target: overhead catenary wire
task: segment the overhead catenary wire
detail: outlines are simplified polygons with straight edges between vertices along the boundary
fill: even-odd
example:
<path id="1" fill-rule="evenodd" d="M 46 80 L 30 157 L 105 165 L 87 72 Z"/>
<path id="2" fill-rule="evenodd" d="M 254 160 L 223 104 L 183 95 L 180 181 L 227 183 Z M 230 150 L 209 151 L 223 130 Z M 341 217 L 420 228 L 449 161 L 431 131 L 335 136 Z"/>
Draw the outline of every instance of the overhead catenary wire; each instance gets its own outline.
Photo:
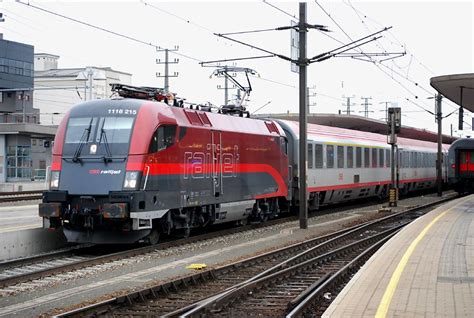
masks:
<path id="1" fill-rule="evenodd" d="M 147 6 L 171 16 L 176 18 L 184 22 L 189 25 L 192 25 L 199 28 L 209 32 L 213 37 L 217 33 L 205 26 L 197 23 L 174 13 L 168 10 L 163 9 L 155 5 L 143 0 L 139 1 Z M 229 59 L 225 59 L 210 61 L 206 61 L 205 64 L 226 62 L 263 58 L 270 58 L 276 55 L 272 54 L 270 55 L 260 56 Z M 298 88 L 294 85 L 284 83 L 259 76 L 250 75 L 254 78 L 264 81 L 287 87 L 295 89 Z M 299 19 L 294 16 L 270 3 L 263 1 L 264 3 L 277 10 L 281 12 L 294 18 L 299 21 Z M 341 100 L 339 98 L 318 92 L 318 95 L 330 98 L 337 100 Z M 326 35 L 327 34 L 319 30 L 322 34 Z M 243 31 L 248 33 L 253 31 Z M 199 64 L 204 65 L 204 63 L 202 62 Z M 236 35 L 240 32 L 235 32 Z M 228 32 L 223 35 L 229 34 Z M 263 29 L 266 30 L 271 30 L 269 29 Z M 332 38 L 331 36 L 328 37 Z"/>
<path id="2" fill-rule="evenodd" d="M 212 30 L 202 25 L 192 21 L 190 19 L 182 17 L 169 11 L 156 6 L 146 1 L 142 0 L 140 0 L 141 3 L 154 9 L 161 12 L 174 17 L 188 24 L 193 25 L 204 30 L 209 32 L 214 33 Z"/>
<path id="3" fill-rule="evenodd" d="M 73 22 L 87 26 L 122 38 L 138 43 L 145 45 L 150 46 L 156 49 L 164 49 L 164 48 L 156 44 L 138 39 L 131 36 L 119 33 L 105 28 L 67 16 L 29 3 L 25 3 L 19 0 L 15 3 L 21 4 L 34 9 L 69 20 Z M 169 52 L 180 56 L 186 58 L 199 62 L 202 62 L 202 60 L 193 57 L 179 52 L 178 51 L 170 50 Z"/>
<path id="4" fill-rule="evenodd" d="M 265 0 L 262 1 L 262 2 L 267 5 L 277 10 L 286 15 L 291 17 L 296 20 L 299 21 L 299 17 L 298 19 L 295 15 L 293 15 L 280 8 L 275 5 L 272 4 Z"/>
<path id="5" fill-rule="evenodd" d="M 353 12 L 354 11 L 366 28 L 368 28 L 366 23 L 362 17 L 360 16 L 363 15 L 365 19 L 370 20 L 374 23 L 380 26 L 382 26 L 382 24 L 367 15 L 359 9 L 354 6 L 350 0 L 343 0 L 343 3 L 348 6 L 352 8 Z M 427 66 L 419 60 L 416 56 L 411 53 L 410 53 L 413 57 L 425 70 L 435 76 L 435 72 L 434 72 Z M 398 44 L 399 45 L 405 47 L 393 32 L 388 32 L 394 39 Z"/>
<path id="6" fill-rule="evenodd" d="M 369 55 L 368 57 L 373 63 L 376 67 L 395 82 L 409 93 L 418 99 L 418 95 L 413 92 L 404 85 L 398 80 L 384 70 L 383 70 L 381 66 L 383 66 L 387 68 L 384 64 L 375 62 Z M 322 9 L 325 14 L 329 16 L 332 21 L 335 22 L 336 26 L 352 41 L 352 37 L 344 30 L 340 24 L 338 24 L 332 16 L 330 16 L 329 12 L 324 9 L 321 4 L 319 4 L 317 0 L 315 0 L 315 3 Z M 414 105 L 420 108 L 429 113 L 435 114 L 434 113 L 422 106 L 414 102 L 407 98 L 407 100 L 411 102 Z M 362 49 L 357 49 L 359 50 L 363 53 Z M 432 92 L 428 91 L 431 96 Z M 394 72 L 395 74 L 400 75 L 398 72 L 398 74 Z M 419 87 L 419 84 L 415 86 Z M 394 71 L 390 69 L 389 67 L 389 70 Z M 405 78 L 404 76 L 401 77 Z"/>
<path id="7" fill-rule="evenodd" d="M 369 17 L 364 13 L 360 10 L 355 7 L 350 0 L 344 0 L 343 3 L 351 8 L 357 16 L 361 21 L 364 26 L 367 30 L 371 31 L 367 24 L 361 16 L 362 15 L 365 19 L 373 21 L 377 26 L 383 26 L 379 22 Z M 428 72 L 432 75 L 435 75 L 435 73 L 417 58 L 413 53 L 406 49 L 406 46 L 402 44 L 400 40 L 397 38 L 393 32 L 389 31 L 388 34 L 392 36 L 398 43 L 401 47 L 403 47 L 406 51 L 410 53 L 410 57 L 416 60 L 418 64 L 424 68 Z M 417 86 L 431 96 L 433 92 L 426 88 L 424 86 L 413 80 L 408 75 L 404 75 L 383 64 L 379 64 L 382 66 L 388 68 L 392 72 L 405 79 L 413 84 Z M 452 102 L 446 102 L 444 103 L 453 108 L 457 108 L 458 106 L 451 103 Z M 393 66 L 394 64 L 399 70 L 403 69 L 393 61 Z M 385 50 L 385 48 L 381 47 Z"/>

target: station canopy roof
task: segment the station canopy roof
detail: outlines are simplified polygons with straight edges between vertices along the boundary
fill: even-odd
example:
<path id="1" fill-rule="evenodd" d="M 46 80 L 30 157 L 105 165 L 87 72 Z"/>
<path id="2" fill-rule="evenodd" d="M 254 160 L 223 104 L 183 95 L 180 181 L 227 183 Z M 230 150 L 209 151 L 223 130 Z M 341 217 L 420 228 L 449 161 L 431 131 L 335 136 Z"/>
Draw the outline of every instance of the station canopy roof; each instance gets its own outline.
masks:
<path id="1" fill-rule="evenodd" d="M 352 115 L 326 114 L 308 114 L 308 123 L 319 124 L 319 125 L 343 128 L 356 130 L 376 133 L 386 135 L 387 133 L 387 123 L 383 121 L 373 119 L 360 116 Z M 420 129 L 406 126 L 402 126 L 401 131 L 397 136 L 401 137 L 433 142 L 437 142 L 437 133 L 435 133 L 425 129 Z M 298 121 L 300 116 L 296 113 L 287 113 L 285 114 L 265 114 L 253 115 L 253 117 L 262 118 L 268 118 Z M 458 138 L 450 136 L 443 135 L 443 143 L 450 144 Z"/>
<path id="2" fill-rule="evenodd" d="M 458 105 L 463 107 L 471 112 L 474 112 L 474 72 L 469 74 L 460 74 L 446 75 L 434 77 L 430 78 L 430 85 L 434 88 L 442 95 Z M 462 93 L 462 102 L 461 99 L 461 91 Z"/>

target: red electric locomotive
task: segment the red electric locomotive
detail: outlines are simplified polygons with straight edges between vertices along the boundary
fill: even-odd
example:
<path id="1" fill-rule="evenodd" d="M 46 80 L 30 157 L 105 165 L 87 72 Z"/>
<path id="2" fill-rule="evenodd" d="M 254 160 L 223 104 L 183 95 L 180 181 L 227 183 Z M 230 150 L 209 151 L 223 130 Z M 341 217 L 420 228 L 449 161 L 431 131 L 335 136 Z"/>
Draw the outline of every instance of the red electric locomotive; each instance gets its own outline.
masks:
<path id="1" fill-rule="evenodd" d="M 161 102 L 144 99 L 133 99 L 120 97 L 109 100 L 95 100 L 79 104 L 72 108 L 61 122 L 54 143 L 50 190 L 45 192 L 39 210 L 46 228 L 62 227 L 69 242 L 116 243 L 131 243 L 140 241 L 157 242 L 160 234 L 174 232 L 188 235 L 191 228 L 226 222 L 244 222 L 248 219 L 264 219 L 274 217 L 290 199 L 289 186 L 287 140 L 281 127 L 273 121 L 253 119 L 179 107 L 179 103 L 174 107 Z M 138 90 L 145 95 L 151 89 Z"/>

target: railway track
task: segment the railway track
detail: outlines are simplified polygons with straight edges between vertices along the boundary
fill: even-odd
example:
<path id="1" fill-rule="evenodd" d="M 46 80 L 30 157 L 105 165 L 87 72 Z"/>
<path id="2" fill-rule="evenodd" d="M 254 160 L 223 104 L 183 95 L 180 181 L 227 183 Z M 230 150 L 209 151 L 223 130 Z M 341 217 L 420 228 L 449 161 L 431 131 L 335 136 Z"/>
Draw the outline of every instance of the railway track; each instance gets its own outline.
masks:
<path id="1" fill-rule="evenodd" d="M 244 316 L 284 316 L 292 308 L 297 306 L 310 293 L 328 279 L 335 273 L 352 264 L 353 259 L 363 260 L 365 258 L 357 255 L 371 255 L 364 250 L 375 252 L 382 242 L 398 229 L 448 199 L 412 209 L 342 231 L 297 244 L 226 266 L 192 275 L 173 281 L 130 293 L 123 296 L 61 314 L 57 317 L 93 315 L 134 316 L 149 315 L 170 317 L 179 316 L 231 316 L 237 314 Z"/>
<path id="2" fill-rule="evenodd" d="M 80 270 L 84 268 L 116 261 L 141 255 L 152 254 L 165 249 L 199 241 L 203 241 L 209 239 L 264 227 L 268 227 L 296 220 L 295 215 L 286 217 L 257 224 L 253 224 L 241 227 L 221 230 L 215 230 L 209 233 L 195 235 L 189 238 L 170 240 L 153 246 L 133 247 L 115 247 L 114 252 L 110 252 L 109 245 L 106 252 L 97 248 L 88 245 L 84 246 L 67 248 L 57 251 L 24 258 L 0 262 L 0 296 L 23 291 L 21 287 L 16 285 L 51 276 L 56 276 L 71 271 Z M 372 203 L 359 204 L 347 204 L 331 207 L 331 213 L 343 211 L 350 208 L 359 207 L 366 205 L 372 205 Z M 319 211 L 319 215 L 325 211 Z M 27 284 L 24 288 L 28 288 Z"/>
<path id="3" fill-rule="evenodd" d="M 0 192 L 0 203 L 9 202 L 23 201 L 32 200 L 37 200 L 42 199 L 42 196 L 43 190 L 33 190 L 29 191 L 25 191 L 7 192 Z"/>
<path id="4" fill-rule="evenodd" d="M 247 226 L 222 229 L 181 239 L 173 239 L 151 246 L 115 246 L 111 247 L 95 246 L 88 245 L 68 248 L 53 252 L 29 257 L 0 262 L 0 296 L 5 295 L 14 294 L 22 291 L 22 286 L 28 289 L 32 281 L 42 279 L 48 277 L 58 277 L 58 281 L 67 276 L 59 276 L 70 272 L 88 268 L 94 266 L 122 260 L 139 256 L 153 255 L 169 248 L 180 246 L 190 243 L 194 243 L 259 228 L 268 227 L 295 220 L 294 216 L 273 220 L 263 223 L 247 225 Z"/>

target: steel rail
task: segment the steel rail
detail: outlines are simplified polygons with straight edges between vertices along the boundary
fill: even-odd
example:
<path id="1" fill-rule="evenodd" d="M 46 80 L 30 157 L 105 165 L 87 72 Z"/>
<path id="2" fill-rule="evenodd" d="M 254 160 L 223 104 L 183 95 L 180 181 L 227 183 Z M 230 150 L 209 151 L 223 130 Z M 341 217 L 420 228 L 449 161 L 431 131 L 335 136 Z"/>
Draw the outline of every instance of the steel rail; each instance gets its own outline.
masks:
<path id="1" fill-rule="evenodd" d="M 252 291 L 258 289 L 262 291 L 268 286 L 277 282 L 290 279 L 303 271 L 315 266 L 322 266 L 336 259 L 349 254 L 366 245 L 371 246 L 382 239 L 395 233 L 407 224 L 403 224 L 387 230 L 369 237 L 349 244 L 324 254 L 307 260 L 303 262 L 281 270 L 239 286 L 225 292 L 220 295 L 201 303 L 190 311 L 181 314 L 180 317 L 203 316 L 209 316 L 216 312 L 216 314 L 222 314 L 221 310 L 227 311 L 237 299 L 240 301 L 253 292 Z"/>
<path id="2" fill-rule="evenodd" d="M 317 285 L 311 286 L 297 297 L 289 302 L 288 306 L 291 311 L 286 316 L 286 318 L 290 318 L 303 316 L 309 309 L 309 308 L 316 299 L 322 297 L 326 291 L 332 288 L 335 284 L 342 285 L 340 281 L 350 280 L 351 276 L 360 269 L 371 256 L 384 244 L 392 237 L 388 236 L 373 245 L 335 273 L 327 275 L 324 279 L 317 282 Z"/>
<path id="3" fill-rule="evenodd" d="M 9 202 L 23 201 L 30 200 L 37 200 L 42 199 L 42 195 L 43 191 L 41 190 L 28 190 L 28 191 L 6 192 L 0 192 L 0 203 Z"/>
<path id="4" fill-rule="evenodd" d="M 245 260 L 236 262 L 229 265 L 187 276 L 183 278 L 133 292 L 120 297 L 116 297 L 98 304 L 93 304 L 83 308 L 82 312 L 80 308 L 75 310 L 58 315 L 58 317 L 64 317 L 82 314 L 100 312 L 106 312 L 112 308 L 116 308 L 125 305 L 131 305 L 136 301 L 142 302 L 148 298 L 155 299 L 161 295 L 167 295 L 182 288 L 199 285 L 220 276 L 239 268 L 245 268 L 251 264 L 259 263 L 264 258 L 274 257 L 277 253 L 281 253 L 288 249 L 296 248 L 305 244 L 298 243 L 290 246 Z M 379 222 L 383 222 L 390 219 L 398 217 L 404 214 L 411 213 L 437 205 L 453 199 L 455 197 L 449 197 L 441 200 L 420 206 L 370 222 L 363 225 L 358 225 L 342 231 L 338 234 L 345 232 L 353 231 L 358 228 Z M 177 315 L 190 310 L 203 303 L 211 298 L 215 298 L 220 294 L 218 293 L 207 297 L 203 298 L 196 302 L 186 306 L 181 309 L 168 313 L 169 316 Z M 267 275 L 275 270 L 289 265 L 291 261 L 287 259 L 286 263 L 276 267 L 274 266 L 272 271 L 266 271 Z M 300 258 L 309 257 L 311 253 L 304 251 Z M 248 283 L 249 279 L 239 284 Z M 294 255 L 289 257 L 295 261 Z M 255 275 L 261 278 L 263 275 Z"/>
<path id="5" fill-rule="evenodd" d="M 165 242 L 155 245 L 142 247 L 132 250 L 122 252 L 112 253 L 94 258 L 73 262 L 56 267 L 46 268 L 33 272 L 26 272 L 21 274 L 13 275 L 9 277 L 0 278 L 0 288 L 28 281 L 62 273 L 73 270 L 117 260 L 121 258 L 131 257 L 152 252 L 161 249 L 173 247 L 189 243 L 213 238 L 259 228 L 268 227 L 279 224 L 296 220 L 296 216 L 289 216 L 287 217 L 268 221 L 264 223 L 254 224 L 248 225 L 243 227 L 211 232 L 200 235 L 196 235 L 188 238 Z M 6 267 L 32 265 L 35 262 L 43 262 L 49 257 L 39 255 L 0 263 L 0 270 Z M 330 236 L 336 236 L 351 229 L 349 228 L 330 234 Z M 336 211 L 342 211 L 348 207 L 344 205 L 336 207 Z M 309 244 L 316 244 L 316 241 L 312 242 L 310 240 Z M 55 255 L 60 256 L 61 252 Z M 349 208 L 354 207 L 349 204 Z M 352 228 L 358 227 L 357 225 Z M 53 256 L 56 254 L 53 252 Z"/>
<path id="6" fill-rule="evenodd" d="M 0 278 L 0 288 L 41 278 L 83 268 L 127 258 L 154 252 L 159 250 L 210 239 L 255 229 L 267 227 L 294 220 L 294 216 L 273 220 L 263 223 L 253 224 L 238 228 L 234 228 L 210 232 L 181 239 L 169 241 L 149 246 L 143 246 L 136 248 L 127 250 L 89 258 L 49 268 L 44 268 L 33 272 L 21 273 L 7 277 Z M 30 265 L 36 262 L 43 262 L 47 259 L 51 259 L 49 254 L 41 255 L 7 261 L 0 263 L 0 269 L 15 266 L 23 266 L 26 264 Z M 334 233 L 327 236 L 338 235 Z M 61 251 L 56 255 L 62 255 Z M 345 228 L 341 233 L 347 230 Z M 54 253 L 51 255 L 54 257 Z"/>

